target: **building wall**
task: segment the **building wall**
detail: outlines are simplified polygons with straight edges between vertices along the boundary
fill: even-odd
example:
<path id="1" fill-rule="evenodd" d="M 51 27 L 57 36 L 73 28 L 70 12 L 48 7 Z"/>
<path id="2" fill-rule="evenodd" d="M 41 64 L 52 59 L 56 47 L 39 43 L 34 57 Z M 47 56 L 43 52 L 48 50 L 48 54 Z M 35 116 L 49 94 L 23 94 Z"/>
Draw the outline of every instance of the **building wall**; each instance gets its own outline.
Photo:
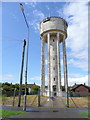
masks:
<path id="1" fill-rule="evenodd" d="M 75 89 L 75 92 L 73 92 L 73 96 L 88 96 L 88 92 L 89 94 L 88 90 L 89 89 L 83 86 L 79 86 L 79 87 Z"/>

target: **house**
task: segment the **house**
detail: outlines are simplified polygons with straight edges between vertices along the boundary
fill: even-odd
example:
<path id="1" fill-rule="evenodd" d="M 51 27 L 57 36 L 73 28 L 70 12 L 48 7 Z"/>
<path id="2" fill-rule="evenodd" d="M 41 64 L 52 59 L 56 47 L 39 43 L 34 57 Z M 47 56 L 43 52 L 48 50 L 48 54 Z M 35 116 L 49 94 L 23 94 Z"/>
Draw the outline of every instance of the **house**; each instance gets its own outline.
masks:
<path id="1" fill-rule="evenodd" d="M 48 86 L 45 86 L 44 96 L 49 96 L 49 93 Z"/>
<path id="2" fill-rule="evenodd" d="M 77 97 L 82 97 L 89 96 L 90 94 L 89 95 L 90 91 L 90 87 L 86 85 L 84 84 L 86 83 L 82 84 L 76 84 L 75 82 L 75 85 L 71 87 L 71 90 L 72 96 Z"/>
<path id="3" fill-rule="evenodd" d="M 29 94 L 30 94 L 31 90 L 31 89 L 33 86 L 37 86 L 35 83 L 33 84 L 27 84 L 27 86 Z"/>

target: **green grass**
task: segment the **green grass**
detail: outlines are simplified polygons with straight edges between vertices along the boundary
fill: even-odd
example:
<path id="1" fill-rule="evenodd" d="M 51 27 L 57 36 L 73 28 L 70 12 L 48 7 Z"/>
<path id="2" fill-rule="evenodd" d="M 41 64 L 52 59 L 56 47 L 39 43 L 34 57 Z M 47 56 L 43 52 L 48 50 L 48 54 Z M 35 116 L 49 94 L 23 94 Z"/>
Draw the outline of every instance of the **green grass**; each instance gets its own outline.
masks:
<path id="1" fill-rule="evenodd" d="M 88 117 L 90 117 L 90 113 L 84 112 L 82 113 L 80 113 L 80 115 Z"/>
<path id="2" fill-rule="evenodd" d="M 0 110 L 0 117 L 7 117 L 8 116 L 21 114 L 27 112 L 25 111 L 20 111 L 14 112 L 16 111 L 11 111 L 11 112 L 7 110 Z"/>

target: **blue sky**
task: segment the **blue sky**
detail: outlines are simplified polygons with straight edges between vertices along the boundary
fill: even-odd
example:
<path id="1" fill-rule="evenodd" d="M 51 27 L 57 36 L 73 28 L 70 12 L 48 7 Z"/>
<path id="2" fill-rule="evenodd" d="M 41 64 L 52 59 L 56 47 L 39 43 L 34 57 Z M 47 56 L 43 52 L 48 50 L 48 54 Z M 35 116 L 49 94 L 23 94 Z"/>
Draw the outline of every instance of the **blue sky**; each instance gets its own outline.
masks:
<path id="1" fill-rule="evenodd" d="M 87 2 L 83 2 L 76 3 L 72 2 L 22 2 L 30 29 L 30 35 L 29 33 L 30 38 L 29 45 L 29 55 L 28 76 L 28 83 L 34 83 L 40 84 L 41 63 L 41 44 L 39 26 L 40 21 L 46 17 L 51 16 L 57 16 L 64 17 L 68 23 L 69 27 L 68 28 L 68 37 L 66 41 L 67 48 L 67 52 L 68 68 L 69 85 L 73 85 L 75 82 L 78 83 L 86 83 L 87 85 L 88 75 L 87 63 L 88 57 L 88 37 L 87 39 L 88 33 L 88 29 L 87 31 L 88 25 L 88 9 Z M 4 80 L 2 81 L 5 82 L 19 83 L 19 79 L 21 63 L 23 40 L 28 38 L 27 37 L 27 28 L 21 11 L 19 6 L 19 2 L 3 2 L 2 5 L 2 73 L 0 76 L 0 80 Z M 62 82 L 63 80 L 63 64 L 62 53 L 61 54 L 61 58 L 62 76 Z M 24 75 L 23 77 L 23 83 L 25 80 Z M 61 48 L 61 52 L 62 52 L 62 46 L 60 46 Z M 46 58 L 46 65 L 47 63 L 47 56 Z M 25 68 L 24 66 L 24 70 L 25 72 Z"/>

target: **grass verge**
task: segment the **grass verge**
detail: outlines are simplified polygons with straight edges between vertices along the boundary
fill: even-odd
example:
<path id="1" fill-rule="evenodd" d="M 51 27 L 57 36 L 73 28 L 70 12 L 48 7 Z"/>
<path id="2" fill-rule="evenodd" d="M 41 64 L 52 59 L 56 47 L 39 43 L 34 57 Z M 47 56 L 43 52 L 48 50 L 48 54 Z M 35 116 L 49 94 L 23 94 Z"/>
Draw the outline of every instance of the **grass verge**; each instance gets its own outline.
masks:
<path id="1" fill-rule="evenodd" d="M 16 111 L 11 111 L 11 112 L 7 110 L 0 110 L 0 117 L 3 117 L 1 118 L 13 115 L 16 115 L 21 114 L 27 112 L 25 111 L 20 111 L 14 112 Z"/>
<path id="2" fill-rule="evenodd" d="M 72 108 L 78 107 L 79 108 L 88 108 L 88 99 L 90 98 L 86 97 L 69 97 L 69 107 Z M 65 97 L 61 97 L 63 103 L 66 104 L 66 98 Z"/>
<path id="3" fill-rule="evenodd" d="M 81 112 L 83 113 L 80 113 L 80 115 L 88 117 L 90 117 L 90 113 L 85 112 Z"/>
<path id="4" fill-rule="evenodd" d="M 69 97 L 69 107 L 72 108 L 76 108 L 74 107 L 81 108 L 88 108 L 88 102 L 90 98 L 88 97 Z M 38 96 L 36 95 L 27 95 L 27 106 L 37 107 L 38 105 Z M 4 106 L 8 106 L 6 105 L 10 106 L 8 105 L 12 106 L 13 104 L 13 97 L 8 97 L 2 96 L 2 100 L 0 100 L 0 104 Z M 44 103 L 45 105 L 45 103 L 49 97 L 47 96 L 41 96 L 41 107 Z M 60 98 L 65 105 L 66 105 L 66 97 L 58 97 L 56 98 Z M 14 105 L 17 106 L 18 106 L 18 96 L 15 97 L 15 101 Z M 24 97 L 22 94 L 21 99 L 21 106 L 23 106 L 24 101 Z"/>

